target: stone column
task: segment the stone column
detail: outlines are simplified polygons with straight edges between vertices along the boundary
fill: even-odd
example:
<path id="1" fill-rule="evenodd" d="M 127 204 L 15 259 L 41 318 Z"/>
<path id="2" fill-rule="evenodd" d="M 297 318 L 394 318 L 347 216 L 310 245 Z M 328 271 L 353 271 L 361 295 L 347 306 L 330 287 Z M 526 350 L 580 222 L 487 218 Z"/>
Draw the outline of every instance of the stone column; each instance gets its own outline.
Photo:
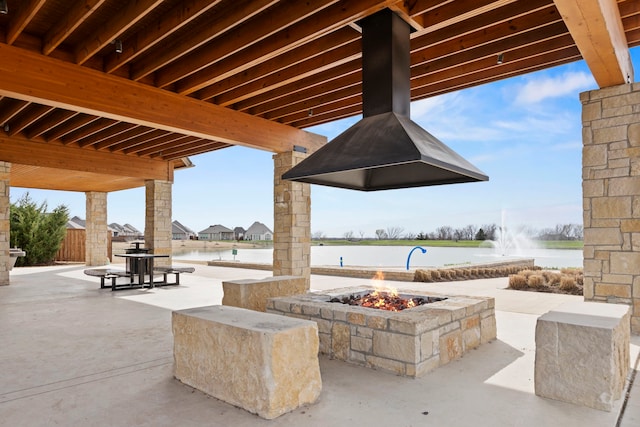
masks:
<path id="1" fill-rule="evenodd" d="M 87 266 L 100 266 L 109 263 L 108 254 L 108 235 L 107 212 L 107 192 L 86 192 L 86 223 L 85 262 Z"/>
<path id="2" fill-rule="evenodd" d="M 9 276 L 10 250 L 10 175 L 11 163 L 0 161 L 0 285 L 9 285 L 10 281 Z"/>
<path id="3" fill-rule="evenodd" d="M 310 243 L 311 239 L 310 222 L 310 211 L 311 207 L 310 184 L 282 180 L 280 176 L 308 156 L 306 154 L 295 152 L 287 152 L 274 155 L 274 239 L 273 276 L 288 275 L 301 276 L 305 278 L 306 289 L 310 289 Z"/>
<path id="4" fill-rule="evenodd" d="M 583 174 L 584 244 L 584 294 L 585 300 L 627 304 L 632 306 L 631 329 L 633 333 L 640 334 L 640 93 L 640 84 L 627 84 L 581 93 L 583 129 Z"/>
<path id="5" fill-rule="evenodd" d="M 145 225 L 145 247 L 152 248 L 154 254 L 169 255 L 169 258 L 160 258 L 155 260 L 155 265 L 164 266 L 171 264 L 172 244 L 172 182 L 168 181 L 152 180 L 146 181 L 146 202 Z"/>

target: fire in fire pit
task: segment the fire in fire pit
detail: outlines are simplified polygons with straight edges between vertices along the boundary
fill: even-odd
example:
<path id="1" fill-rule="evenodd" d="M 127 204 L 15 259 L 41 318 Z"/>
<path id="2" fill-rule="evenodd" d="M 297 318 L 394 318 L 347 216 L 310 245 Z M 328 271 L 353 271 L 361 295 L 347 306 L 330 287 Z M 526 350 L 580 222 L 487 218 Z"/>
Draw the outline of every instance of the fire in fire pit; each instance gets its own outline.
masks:
<path id="1" fill-rule="evenodd" d="M 384 291 L 376 290 L 374 291 L 359 295 L 357 294 L 352 294 L 338 298 L 332 298 L 329 302 L 356 305 L 369 308 L 391 311 L 400 311 L 425 304 L 444 300 L 447 298 L 409 296 L 405 297 L 400 295 L 394 290 Z"/>

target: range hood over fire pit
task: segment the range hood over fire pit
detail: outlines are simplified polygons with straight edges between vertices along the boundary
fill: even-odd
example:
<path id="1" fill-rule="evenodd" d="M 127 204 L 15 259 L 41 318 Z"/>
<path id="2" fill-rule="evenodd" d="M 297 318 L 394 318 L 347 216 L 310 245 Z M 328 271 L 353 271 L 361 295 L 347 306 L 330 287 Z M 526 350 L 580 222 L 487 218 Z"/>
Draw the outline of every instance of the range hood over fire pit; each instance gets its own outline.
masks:
<path id="1" fill-rule="evenodd" d="M 363 102 L 363 119 L 348 129 L 283 175 L 282 179 L 343 188 L 368 191 L 481 181 L 488 181 L 486 175 L 410 119 L 410 26 L 388 8 L 362 20 Z"/>

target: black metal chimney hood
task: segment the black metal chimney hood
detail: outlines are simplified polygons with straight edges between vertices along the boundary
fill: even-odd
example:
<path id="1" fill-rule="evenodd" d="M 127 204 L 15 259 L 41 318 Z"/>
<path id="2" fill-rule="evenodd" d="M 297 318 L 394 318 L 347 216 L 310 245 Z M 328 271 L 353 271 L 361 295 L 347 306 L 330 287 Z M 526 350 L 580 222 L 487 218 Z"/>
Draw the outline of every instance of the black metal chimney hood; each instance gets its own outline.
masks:
<path id="1" fill-rule="evenodd" d="M 363 119 L 358 122 L 287 172 L 282 175 L 282 179 L 322 185 L 366 191 L 394 189 L 489 180 L 486 175 L 410 119 L 410 26 L 390 9 L 385 9 L 362 20 L 363 102 Z"/>

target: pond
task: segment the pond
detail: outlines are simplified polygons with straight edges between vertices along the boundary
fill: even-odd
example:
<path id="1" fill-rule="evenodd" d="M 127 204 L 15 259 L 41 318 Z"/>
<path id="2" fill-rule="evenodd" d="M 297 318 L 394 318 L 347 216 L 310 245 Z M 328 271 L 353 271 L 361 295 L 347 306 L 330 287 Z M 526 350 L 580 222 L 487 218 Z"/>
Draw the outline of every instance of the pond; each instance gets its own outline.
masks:
<path id="1" fill-rule="evenodd" d="M 583 250 L 532 249 L 521 252 L 518 256 L 502 256 L 496 253 L 493 248 L 426 247 L 427 252 L 423 254 L 420 250 L 416 250 L 411 254 L 410 267 L 441 267 L 450 265 L 487 263 L 520 258 L 535 259 L 535 265 L 546 268 L 577 267 L 583 267 Z M 393 267 L 406 267 L 407 258 L 414 246 L 311 246 L 311 265 L 316 266 L 340 266 L 341 257 L 344 266 Z M 230 261 L 234 260 L 247 263 L 257 263 L 268 264 L 272 263 L 273 248 L 263 249 L 237 249 L 237 255 L 233 255 L 231 249 L 225 250 L 208 249 L 204 250 L 174 251 L 174 260 L 198 260 L 202 261 L 221 260 Z"/>

